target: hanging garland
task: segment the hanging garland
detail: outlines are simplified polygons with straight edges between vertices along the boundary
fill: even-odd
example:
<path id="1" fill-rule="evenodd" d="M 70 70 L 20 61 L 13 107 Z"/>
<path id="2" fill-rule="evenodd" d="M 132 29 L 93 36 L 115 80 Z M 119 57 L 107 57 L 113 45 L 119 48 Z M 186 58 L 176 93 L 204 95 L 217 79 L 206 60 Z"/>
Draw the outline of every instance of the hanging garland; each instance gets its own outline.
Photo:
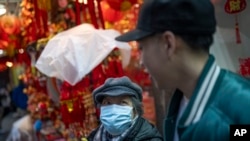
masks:
<path id="1" fill-rule="evenodd" d="M 50 29 L 60 29 L 62 31 L 81 23 L 88 18 L 88 22 L 92 23 L 97 28 L 105 28 L 100 4 L 101 0 L 88 0 L 87 3 L 80 3 L 76 0 L 74 4 L 70 3 L 66 3 L 66 7 L 63 6 L 59 8 L 64 8 L 63 13 L 64 18 L 70 17 L 73 19 L 68 19 L 73 23 L 71 26 L 67 25 L 66 28 L 62 26 L 59 28 L 55 25 L 46 27 L 48 22 L 46 15 L 51 6 L 45 5 L 45 0 L 38 1 L 34 0 L 22 0 L 21 6 L 22 38 L 22 47 L 26 49 L 32 59 L 31 58 L 30 64 L 31 66 L 27 68 L 26 72 L 23 76 L 23 81 L 29 86 L 23 91 L 33 99 L 29 101 L 30 106 L 29 107 L 30 111 L 35 110 L 33 115 L 37 122 L 33 124 L 40 132 L 40 124 L 39 120 L 48 118 L 52 116 L 54 117 L 50 119 L 55 119 L 59 118 L 59 121 L 55 120 L 55 124 L 60 124 L 65 125 L 65 128 L 61 128 L 61 132 L 64 137 L 68 139 L 84 139 L 84 137 L 88 136 L 90 132 L 98 126 L 99 122 L 98 118 L 99 116 L 99 109 L 96 109 L 93 101 L 91 92 L 95 88 L 103 84 L 107 77 L 118 77 L 124 75 L 124 73 L 121 62 L 121 55 L 118 49 L 115 49 L 103 62 L 93 69 L 91 73 L 85 77 L 80 82 L 73 86 L 64 81 L 62 84 L 60 91 L 60 105 L 59 109 L 53 109 L 52 111 L 56 112 L 56 117 L 51 112 L 51 104 L 47 92 L 46 83 L 44 84 L 40 80 L 40 76 L 42 76 L 38 71 L 34 69 L 34 62 L 39 53 L 35 51 L 39 51 L 39 44 L 43 44 L 38 40 L 47 35 L 47 33 L 51 33 Z M 87 12 L 84 14 L 84 7 Z M 74 7 L 77 11 L 72 11 Z M 56 33 L 60 30 L 54 31 L 53 33 Z M 29 46 L 35 42 L 34 46 Z M 33 48 L 35 52 L 31 52 Z M 31 51 L 28 49 L 31 48 Z"/>

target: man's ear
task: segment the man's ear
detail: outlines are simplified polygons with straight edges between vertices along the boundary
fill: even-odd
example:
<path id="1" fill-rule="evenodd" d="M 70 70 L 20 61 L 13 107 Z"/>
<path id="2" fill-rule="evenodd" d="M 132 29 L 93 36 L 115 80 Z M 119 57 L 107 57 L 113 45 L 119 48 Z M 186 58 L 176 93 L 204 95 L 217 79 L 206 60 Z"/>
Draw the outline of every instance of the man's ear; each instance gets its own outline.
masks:
<path id="1" fill-rule="evenodd" d="M 175 53 L 176 49 L 176 37 L 173 32 L 169 31 L 165 31 L 163 34 L 163 38 L 165 50 L 167 54 L 168 58 L 172 58 L 170 57 Z"/>

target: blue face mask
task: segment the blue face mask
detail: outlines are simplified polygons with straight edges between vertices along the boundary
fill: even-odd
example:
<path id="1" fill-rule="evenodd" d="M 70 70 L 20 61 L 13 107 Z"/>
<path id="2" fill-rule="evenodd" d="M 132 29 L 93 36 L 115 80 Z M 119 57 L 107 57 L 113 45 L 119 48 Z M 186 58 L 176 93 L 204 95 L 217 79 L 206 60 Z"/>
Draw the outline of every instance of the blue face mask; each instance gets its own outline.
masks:
<path id="1" fill-rule="evenodd" d="M 110 105 L 101 107 L 100 119 L 105 129 L 112 135 L 119 135 L 125 131 L 125 130 L 129 128 L 132 123 L 132 107 L 128 106 L 122 106 L 114 104 Z"/>

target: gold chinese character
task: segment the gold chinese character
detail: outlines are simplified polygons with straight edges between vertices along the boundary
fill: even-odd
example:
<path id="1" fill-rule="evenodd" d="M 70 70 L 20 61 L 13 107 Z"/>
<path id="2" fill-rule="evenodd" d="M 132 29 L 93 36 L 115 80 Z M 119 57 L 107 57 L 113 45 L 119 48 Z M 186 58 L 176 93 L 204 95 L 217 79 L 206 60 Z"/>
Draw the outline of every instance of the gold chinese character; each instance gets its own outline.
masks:
<path id="1" fill-rule="evenodd" d="M 230 4 L 230 12 L 239 11 L 240 9 L 240 5 L 241 1 L 239 0 L 231 0 L 229 4 Z"/>

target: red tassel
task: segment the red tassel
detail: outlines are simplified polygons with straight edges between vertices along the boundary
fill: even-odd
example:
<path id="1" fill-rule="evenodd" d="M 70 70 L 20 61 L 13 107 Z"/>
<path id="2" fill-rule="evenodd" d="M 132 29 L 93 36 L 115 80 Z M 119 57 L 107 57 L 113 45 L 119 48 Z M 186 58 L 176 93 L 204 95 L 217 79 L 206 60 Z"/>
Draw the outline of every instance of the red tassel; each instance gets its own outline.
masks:
<path id="1" fill-rule="evenodd" d="M 101 64 L 99 64 L 99 65 L 95 67 L 92 71 L 91 76 L 91 81 L 93 85 L 93 89 L 94 89 L 101 85 L 106 80 L 106 76 L 108 75 L 104 74 L 103 69 Z"/>
<path id="2" fill-rule="evenodd" d="M 116 59 L 116 68 L 117 72 L 116 72 L 118 77 L 125 75 L 124 74 L 124 72 L 122 67 L 122 63 L 120 59 L 119 60 L 119 55 Z"/>
<path id="3" fill-rule="evenodd" d="M 235 15 L 235 19 L 236 23 L 235 24 L 236 38 L 236 43 L 239 44 L 241 43 L 240 33 L 239 28 L 238 19 L 237 15 Z"/>
<path id="4" fill-rule="evenodd" d="M 79 0 L 77 0 L 75 1 L 76 9 L 76 25 L 79 25 L 81 23 L 80 16 L 80 7 Z"/>
<path id="5" fill-rule="evenodd" d="M 239 44 L 241 43 L 240 33 L 239 28 L 238 22 L 237 21 L 235 25 L 236 35 L 236 43 Z"/>
<path id="6" fill-rule="evenodd" d="M 88 9 L 87 4 L 82 3 L 81 8 L 83 12 L 82 13 L 82 19 L 84 23 L 87 23 L 89 21 L 87 17 L 88 17 Z"/>
<path id="7" fill-rule="evenodd" d="M 103 17 L 102 12 L 103 14 L 101 7 L 101 2 L 100 4 L 101 0 L 97 0 L 98 13 L 101 24 L 102 28 L 105 29 L 105 26 Z"/>
<path id="8" fill-rule="evenodd" d="M 41 10 L 42 18 L 44 31 L 43 36 L 47 36 L 45 35 L 48 34 L 48 15 L 47 11 L 43 10 Z"/>
<path id="9" fill-rule="evenodd" d="M 109 78 L 110 77 L 116 77 L 116 65 L 115 67 L 116 63 L 113 57 L 108 57 L 108 68 L 107 68 L 109 73 L 107 74 Z"/>
<path id="10" fill-rule="evenodd" d="M 70 113 L 68 111 L 66 104 L 62 104 L 60 107 L 60 111 L 63 123 L 65 124 L 66 128 L 69 128 L 69 126 L 71 122 L 70 117 Z"/>
<path id="11" fill-rule="evenodd" d="M 41 28 L 42 30 L 41 25 L 41 21 L 40 17 L 41 19 L 41 14 L 39 9 L 38 6 L 37 0 L 32 1 L 34 2 L 34 6 L 35 16 L 37 28 L 39 32 L 38 34 L 38 38 L 40 38 L 41 32 Z"/>
<path id="12" fill-rule="evenodd" d="M 97 30 L 98 28 L 99 30 L 99 26 L 97 20 L 97 14 L 96 16 L 94 1 L 92 0 L 88 0 L 88 8 L 91 20 L 91 22 Z"/>

